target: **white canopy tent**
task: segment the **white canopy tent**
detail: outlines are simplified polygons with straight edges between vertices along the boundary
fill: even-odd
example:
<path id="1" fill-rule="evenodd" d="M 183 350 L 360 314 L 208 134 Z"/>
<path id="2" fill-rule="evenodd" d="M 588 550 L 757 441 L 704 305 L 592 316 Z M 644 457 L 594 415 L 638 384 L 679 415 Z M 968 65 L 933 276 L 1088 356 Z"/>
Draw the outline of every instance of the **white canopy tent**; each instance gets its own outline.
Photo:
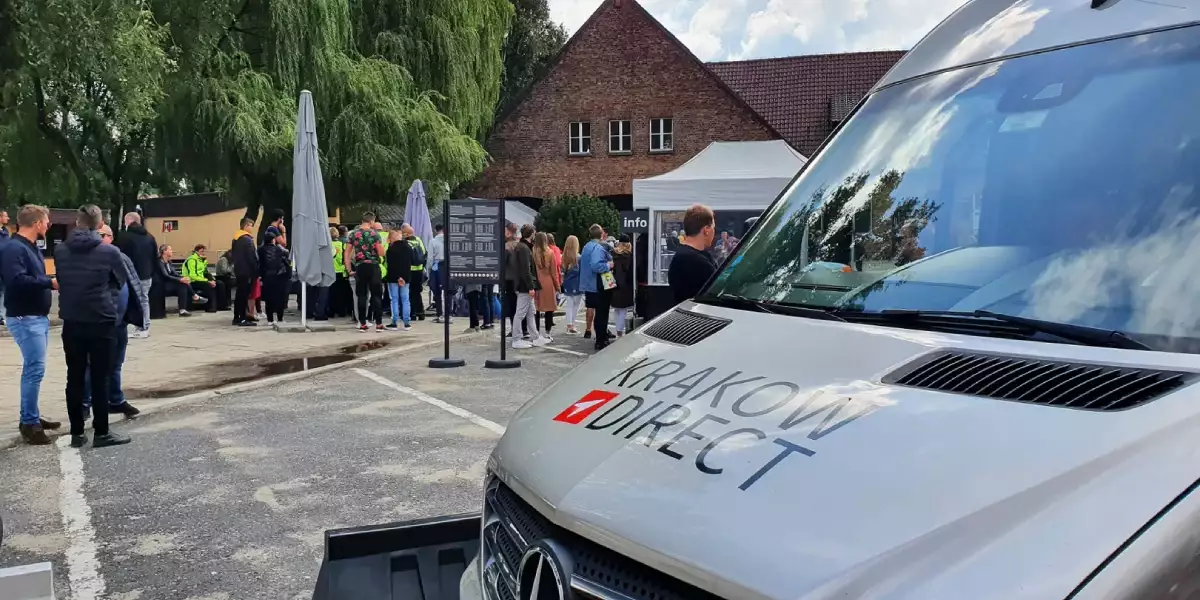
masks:
<path id="1" fill-rule="evenodd" d="M 635 209 L 670 210 L 684 209 L 699 202 L 715 209 L 765 209 L 778 195 L 808 160 L 782 140 L 758 142 L 714 142 L 690 160 L 673 171 L 653 177 L 633 181 L 633 203 Z"/>
<path id="2" fill-rule="evenodd" d="M 650 218 L 651 264 L 650 283 L 665 284 L 667 267 L 673 252 L 673 239 L 682 229 L 683 211 L 697 203 L 711 207 L 717 215 L 717 227 L 720 232 L 733 236 L 741 235 L 741 225 L 746 219 L 757 216 L 771 204 L 808 160 L 782 140 L 755 142 L 714 142 L 690 160 L 673 171 L 653 177 L 633 181 L 633 204 L 635 209 L 648 209 Z"/>

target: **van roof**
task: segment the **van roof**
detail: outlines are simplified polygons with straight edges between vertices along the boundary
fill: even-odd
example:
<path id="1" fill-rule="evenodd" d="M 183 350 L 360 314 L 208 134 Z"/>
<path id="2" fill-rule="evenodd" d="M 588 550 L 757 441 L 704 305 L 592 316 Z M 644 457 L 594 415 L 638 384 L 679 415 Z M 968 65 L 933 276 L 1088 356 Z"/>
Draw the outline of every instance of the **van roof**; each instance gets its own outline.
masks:
<path id="1" fill-rule="evenodd" d="M 968 65 L 988 62 L 998 59 L 1111 38 L 1123 37 L 1137 33 L 1200 23 L 1200 0 L 1035 0 L 971 0 L 935 28 L 881 79 L 876 89 L 912 78 Z"/>

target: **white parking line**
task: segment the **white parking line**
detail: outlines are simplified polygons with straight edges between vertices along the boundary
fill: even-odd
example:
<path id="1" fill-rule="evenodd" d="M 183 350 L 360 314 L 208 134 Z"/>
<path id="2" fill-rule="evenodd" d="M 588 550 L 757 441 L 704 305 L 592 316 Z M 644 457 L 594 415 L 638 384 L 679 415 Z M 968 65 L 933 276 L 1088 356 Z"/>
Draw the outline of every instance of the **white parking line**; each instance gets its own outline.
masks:
<path id="1" fill-rule="evenodd" d="M 548 350 L 582 357 L 587 357 L 591 355 L 581 352 L 547 345 L 539 347 L 544 350 Z"/>
<path id="2" fill-rule="evenodd" d="M 64 435 L 58 440 L 61 477 L 59 488 L 59 507 L 68 543 L 66 554 L 67 576 L 71 592 L 69 597 L 75 600 L 98 600 L 106 595 L 106 583 L 100 572 L 97 555 L 96 534 L 91 519 L 91 510 L 83 493 L 84 481 L 83 465 L 79 451 L 69 447 L 70 435 Z"/>
<path id="3" fill-rule="evenodd" d="M 353 371 L 366 378 L 433 406 L 470 421 L 497 434 L 505 433 L 505 427 L 478 415 L 428 395 L 418 390 L 401 385 L 368 370 L 354 367 Z"/>

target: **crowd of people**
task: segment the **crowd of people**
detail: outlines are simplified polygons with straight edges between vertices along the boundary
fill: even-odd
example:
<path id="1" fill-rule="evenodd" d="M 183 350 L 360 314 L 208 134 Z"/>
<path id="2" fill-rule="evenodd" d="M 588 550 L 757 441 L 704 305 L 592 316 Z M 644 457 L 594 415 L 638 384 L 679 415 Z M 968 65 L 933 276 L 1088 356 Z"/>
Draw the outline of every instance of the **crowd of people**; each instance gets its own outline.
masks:
<path id="1" fill-rule="evenodd" d="M 129 338 L 150 336 L 151 289 L 176 298 L 178 315 L 186 317 L 194 307 L 213 304 L 232 291 L 233 326 L 255 327 L 263 315 L 268 323 L 281 322 L 295 284 L 282 211 L 277 212 L 256 245 L 252 219 L 243 219 L 229 249 L 210 275 L 206 246 L 197 244 L 178 270 L 171 245 L 158 245 L 135 212 L 124 215 L 124 228 L 115 239 L 99 208 L 91 204 L 78 210 L 76 227 L 54 250 L 56 276 L 48 277 L 39 242 L 49 229 L 49 210 L 28 204 L 17 215 L 17 232 L 9 236 L 8 215 L 0 211 L 0 321 L 7 326 L 22 355 L 20 433 L 26 442 L 38 445 L 52 443 L 47 432 L 63 425 L 40 416 L 39 397 L 49 338 L 52 291 L 58 290 L 64 354 L 67 370 L 66 401 L 72 447 L 86 445 L 85 422 L 92 419 L 94 447 L 121 445 L 131 441 L 108 427 L 111 412 L 133 417 L 140 412 L 123 397 L 121 373 Z M 594 339 L 597 351 L 625 333 L 634 300 L 634 259 L 628 235 L 614 241 L 600 224 L 590 226 L 586 244 L 571 234 L 560 249 L 553 234 L 508 224 L 504 250 L 505 276 L 500 285 L 451 283 L 453 290 L 462 289 L 471 331 L 492 330 L 498 318 L 508 319 L 508 343 L 518 349 L 552 344 L 557 310 L 566 309 L 565 333 Z M 312 319 L 352 318 L 360 332 L 409 330 L 413 321 L 424 320 L 423 286 L 427 280 L 433 292 L 434 321 L 451 318 L 453 308 L 442 304 L 446 246 L 440 225 L 428 249 L 408 224 L 388 233 L 370 212 L 355 229 L 330 227 L 335 283 L 327 288 L 313 289 L 308 306 L 300 306 Z M 693 297 L 717 269 L 710 251 L 716 235 L 713 211 L 696 205 L 685 213 L 682 245 L 669 266 L 670 285 L 678 302 Z M 582 309 L 585 321 L 582 332 L 577 326 Z"/>
<path id="2" fill-rule="evenodd" d="M 5 289 L 6 324 L 22 355 L 19 431 L 25 442 L 44 446 L 52 441 L 46 431 L 61 429 L 62 423 L 42 418 L 39 407 L 40 388 L 45 371 L 53 290 L 58 290 L 64 358 L 67 372 L 66 401 L 71 447 L 81 447 L 89 443 L 85 431 L 86 420 L 92 420 L 94 448 L 129 444 L 130 438 L 110 430 L 109 423 L 110 412 L 135 417 L 140 411 L 125 400 L 121 387 L 121 374 L 130 325 L 137 335 L 149 335 L 148 293 L 153 275 L 153 250 L 137 239 L 126 238 L 114 246 L 114 234 L 96 205 L 87 205 L 78 210 L 76 228 L 54 250 L 56 277 L 49 278 L 38 242 L 49 229 L 49 211 L 42 206 L 26 205 L 18 213 L 18 230 L 12 238 L 0 241 L 0 277 Z M 140 217 L 134 213 L 126 216 L 127 226 L 140 224 Z"/>

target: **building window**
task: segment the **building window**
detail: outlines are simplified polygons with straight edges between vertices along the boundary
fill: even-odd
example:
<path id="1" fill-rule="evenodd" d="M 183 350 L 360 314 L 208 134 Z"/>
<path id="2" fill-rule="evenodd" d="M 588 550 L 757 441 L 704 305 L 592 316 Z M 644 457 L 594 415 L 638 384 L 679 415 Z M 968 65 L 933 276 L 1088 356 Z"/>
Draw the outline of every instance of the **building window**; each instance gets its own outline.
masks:
<path id="1" fill-rule="evenodd" d="M 162 226 L 162 233 L 169 233 L 174 232 L 179 230 L 179 220 L 164 220 Z"/>
<path id="2" fill-rule="evenodd" d="M 571 122 L 569 132 L 570 138 L 569 153 L 572 155 L 588 155 L 591 151 L 591 140 L 590 123 L 586 122 Z"/>
<path id="3" fill-rule="evenodd" d="M 650 147 L 650 152 L 671 152 L 673 149 L 673 119 L 667 118 L 656 118 L 651 120 Z"/>
<path id="4" fill-rule="evenodd" d="M 609 152 L 615 154 L 627 154 L 632 152 L 632 135 L 631 122 L 627 120 L 622 121 L 609 121 Z"/>

